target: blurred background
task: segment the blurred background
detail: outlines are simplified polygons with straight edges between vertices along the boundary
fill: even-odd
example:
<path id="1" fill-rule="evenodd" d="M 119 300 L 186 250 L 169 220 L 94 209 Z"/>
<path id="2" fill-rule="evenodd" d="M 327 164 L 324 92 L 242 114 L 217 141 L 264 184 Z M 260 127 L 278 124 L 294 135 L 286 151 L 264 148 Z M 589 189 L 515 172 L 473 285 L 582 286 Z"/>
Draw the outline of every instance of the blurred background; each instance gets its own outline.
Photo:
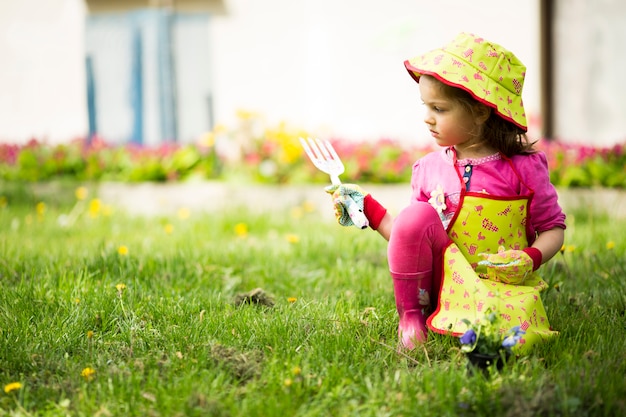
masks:
<path id="1" fill-rule="evenodd" d="M 261 114 L 271 123 L 287 121 L 320 136 L 333 136 L 351 140 L 376 140 L 386 138 L 420 144 L 431 141 L 423 124 L 418 89 L 403 67 L 404 60 L 447 43 L 460 31 L 472 32 L 511 49 L 528 67 L 524 98 L 532 138 L 545 137 L 603 147 L 624 141 L 626 130 L 626 83 L 623 79 L 624 58 L 619 55 L 626 43 L 626 3 L 616 0 L 473 0 L 395 0 L 387 1 L 359 0 L 0 0 L 0 143 L 24 143 L 33 138 L 55 144 L 96 135 L 110 143 L 155 145 L 167 142 L 191 143 L 217 127 L 234 123 L 243 111 Z"/>

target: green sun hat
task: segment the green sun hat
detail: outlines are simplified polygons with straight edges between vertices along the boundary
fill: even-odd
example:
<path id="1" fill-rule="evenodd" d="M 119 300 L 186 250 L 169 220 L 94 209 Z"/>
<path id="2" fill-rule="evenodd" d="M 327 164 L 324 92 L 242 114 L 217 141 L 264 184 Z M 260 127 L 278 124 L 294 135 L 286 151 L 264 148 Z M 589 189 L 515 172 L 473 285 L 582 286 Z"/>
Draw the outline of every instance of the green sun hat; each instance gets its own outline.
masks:
<path id="1" fill-rule="evenodd" d="M 418 82 L 421 75 L 427 74 L 433 76 L 445 84 L 463 89 L 470 93 L 475 99 L 493 108 L 499 116 L 527 131 L 527 121 L 521 95 L 526 71 L 525 65 L 511 52 L 499 45 L 469 33 L 460 33 L 450 44 L 405 61 L 404 64 L 410 75 Z"/>

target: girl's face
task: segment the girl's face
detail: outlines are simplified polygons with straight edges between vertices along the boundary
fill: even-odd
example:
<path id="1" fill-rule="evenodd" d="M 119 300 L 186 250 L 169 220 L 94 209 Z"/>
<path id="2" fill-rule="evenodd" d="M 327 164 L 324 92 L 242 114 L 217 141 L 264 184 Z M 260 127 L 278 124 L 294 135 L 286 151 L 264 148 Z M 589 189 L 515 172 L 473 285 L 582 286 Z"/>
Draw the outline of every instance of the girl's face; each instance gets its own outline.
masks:
<path id="1" fill-rule="evenodd" d="M 469 157 L 484 156 L 483 153 L 488 152 L 481 145 L 480 128 L 483 121 L 480 116 L 473 114 L 469 109 L 456 99 L 446 96 L 440 82 L 429 76 L 421 76 L 419 82 L 419 88 L 422 100 L 426 107 L 425 122 L 437 144 L 442 147 L 455 146 L 458 159 Z"/>

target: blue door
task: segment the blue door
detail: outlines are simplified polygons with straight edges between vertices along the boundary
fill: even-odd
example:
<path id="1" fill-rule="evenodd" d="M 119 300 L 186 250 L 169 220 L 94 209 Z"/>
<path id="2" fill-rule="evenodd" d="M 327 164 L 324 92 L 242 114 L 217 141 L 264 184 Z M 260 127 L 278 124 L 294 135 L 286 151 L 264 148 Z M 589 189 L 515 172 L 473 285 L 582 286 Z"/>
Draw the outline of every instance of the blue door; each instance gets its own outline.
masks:
<path id="1" fill-rule="evenodd" d="M 178 14 L 162 9 L 146 9 L 127 13 L 90 15 L 86 25 L 86 58 L 88 106 L 90 136 L 97 135 L 112 144 L 131 143 L 143 145 L 156 145 L 166 142 L 190 142 L 212 127 L 208 26 L 210 17 L 206 14 Z"/>

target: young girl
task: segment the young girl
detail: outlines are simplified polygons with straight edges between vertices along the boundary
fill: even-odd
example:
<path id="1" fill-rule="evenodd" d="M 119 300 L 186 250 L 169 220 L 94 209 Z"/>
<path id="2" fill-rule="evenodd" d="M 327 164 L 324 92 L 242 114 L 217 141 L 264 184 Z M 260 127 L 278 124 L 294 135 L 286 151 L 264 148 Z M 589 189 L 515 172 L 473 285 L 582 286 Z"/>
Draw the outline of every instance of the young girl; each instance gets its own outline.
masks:
<path id="1" fill-rule="evenodd" d="M 526 68 L 513 54 L 499 45 L 473 35 L 462 33 L 446 46 L 405 62 L 405 66 L 412 78 L 418 82 L 421 98 L 426 108 L 425 122 L 435 141 L 442 149 L 425 156 L 414 164 L 411 181 L 412 195 L 410 204 L 393 219 L 390 213 L 371 196 L 355 185 L 347 184 L 326 190 L 332 194 L 338 220 L 343 225 L 353 224 L 340 202 L 348 195 L 360 203 L 371 227 L 388 240 L 388 260 L 399 319 L 398 333 L 401 346 L 410 349 L 427 340 L 427 329 L 444 334 L 461 335 L 466 329 L 463 319 L 473 321 L 489 309 L 498 313 L 504 329 L 519 325 L 526 333 L 516 349 L 525 351 L 533 342 L 553 335 L 538 292 L 547 287 L 535 271 L 558 252 L 564 241 L 565 216 L 558 204 L 556 191 L 550 183 L 546 156 L 533 150 L 526 136 L 527 124 L 521 96 Z"/>

